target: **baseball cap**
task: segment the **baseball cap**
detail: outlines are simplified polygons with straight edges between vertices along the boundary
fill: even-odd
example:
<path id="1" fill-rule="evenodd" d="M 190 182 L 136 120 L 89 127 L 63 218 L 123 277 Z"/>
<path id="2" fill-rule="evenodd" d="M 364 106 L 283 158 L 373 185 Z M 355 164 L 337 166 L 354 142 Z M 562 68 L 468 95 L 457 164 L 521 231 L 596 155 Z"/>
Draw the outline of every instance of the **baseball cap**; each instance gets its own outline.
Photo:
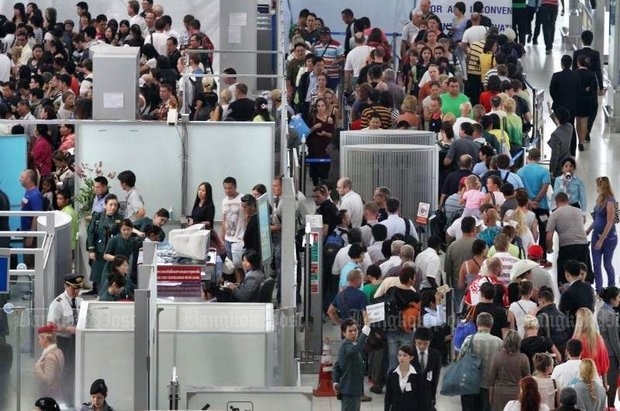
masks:
<path id="1" fill-rule="evenodd" d="M 322 27 L 320 30 L 319 34 L 321 35 L 326 34 L 331 34 L 331 31 L 329 27 Z"/>
<path id="2" fill-rule="evenodd" d="M 544 256 L 544 252 L 543 247 L 537 244 L 533 244 L 529 246 L 527 250 L 527 254 L 528 258 L 535 259 L 542 259 Z"/>

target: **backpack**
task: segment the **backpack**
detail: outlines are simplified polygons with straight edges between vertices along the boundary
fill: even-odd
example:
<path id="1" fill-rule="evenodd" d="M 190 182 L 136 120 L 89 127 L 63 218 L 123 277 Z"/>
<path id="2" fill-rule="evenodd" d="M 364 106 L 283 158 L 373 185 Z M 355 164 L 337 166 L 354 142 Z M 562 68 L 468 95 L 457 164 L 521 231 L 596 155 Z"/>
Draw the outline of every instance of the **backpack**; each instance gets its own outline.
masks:
<path id="1" fill-rule="evenodd" d="M 404 332 L 410 332 L 414 330 L 419 324 L 421 317 L 421 302 L 410 302 L 401 312 L 401 327 Z"/>
<path id="2" fill-rule="evenodd" d="M 436 236 L 442 239 L 442 248 L 446 246 L 445 234 L 447 227 L 448 229 L 446 213 L 442 210 L 436 210 L 433 216 L 429 219 L 430 229 L 430 236 Z"/>
<path id="3" fill-rule="evenodd" d="M 403 330 L 405 332 L 410 332 L 420 323 L 422 309 L 420 301 L 416 302 L 411 302 L 404 307 L 401 307 L 401 303 L 397 300 L 395 295 L 397 287 L 395 286 L 388 289 L 384 296 L 375 299 L 375 303 L 383 302 L 384 304 L 385 318 L 383 328 L 387 331 L 391 331 L 399 329 Z"/>
<path id="4" fill-rule="evenodd" d="M 323 254 L 325 262 L 331 266 L 338 252 L 345 244 L 344 239 L 342 235 L 345 234 L 340 229 L 336 228 L 331 234 L 329 234 L 325 240 L 323 248 Z"/>

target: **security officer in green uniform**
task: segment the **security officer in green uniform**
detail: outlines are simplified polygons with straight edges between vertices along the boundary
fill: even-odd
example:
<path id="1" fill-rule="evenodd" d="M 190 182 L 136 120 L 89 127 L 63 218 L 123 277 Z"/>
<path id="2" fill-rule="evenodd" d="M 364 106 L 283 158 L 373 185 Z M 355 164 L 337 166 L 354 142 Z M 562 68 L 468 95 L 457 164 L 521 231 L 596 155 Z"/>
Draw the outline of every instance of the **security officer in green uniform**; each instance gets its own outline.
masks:
<path id="1" fill-rule="evenodd" d="M 91 268 L 91 277 L 90 279 L 93 284 L 93 294 L 96 294 L 97 290 L 101 290 L 102 275 L 105 264 L 104 254 L 109 241 L 114 235 L 118 234 L 123 217 L 119 212 L 119 202 L 117 197 L 113 194 L 109 194 L 106 198 L 105 203 L 105 210 L 102 212 L 94 212 L 87 231 L 87 248 L 89 253 L 89 257 L 92 263 Z"/>
<path id="2" fill-rule="evenodd" d="M 68 274 L 63 277 L 65 284 L 65 291 L 50 303 L 47 319 L 47 324 L 55 326 L 57 335 L 57 346 L 62 350 L 65 360 L 65 377 L 68 382 L 66 386 L 68 390 L 64 393 L 67 403 L 72 404 L 73 394 L 72 390 L 74 382 L 75 370 L 75 335 L 78 318 L 79 310 L 83 300 L 79 295 L 80 290 L 84 287 L 84 276 L 80 274 Z"/>
<path id="3" fill-rule="evenodd" d="M 113 272 L 108 275 L 107 280 L 107 285 L 106 290 L 101 293 L 100 292 L 99 301 L 105 301 L 110 302 L 117 301 L 123 298 L 124 294 L 124 288 L 126 284 L 125 276 L 117 272 Z"/>
<path id="4" fill-rule="evenodd" d="M 80 409 L 80 411 L 113 411 L 113 408 L 109 406 L 106 400 L 108 393 L 108 387 L 103 379 L 96 379 L 92 384 L 90 390 L 90 396 L 91 402 L 87 403 L 84 403 Z"/>
<path id="5" fill-rule="evenodd" d="M 116 256 L 122 256 L 126 257 L 128 261 L 132 258 L 134 251 L 139 249 L 142 245 L 143 239 L 138 237 L 132 236 L 133 228 L 133 224 L 130 219 L 126 219 L 121 222 L 120 234 L 116 235 L 109 240 L 103 257 L 106 262 L 102 272 L 104 276 L 111 272 L 111 264 L 114 260 Z M 102 287 L 100 294 L 107 289 Z"/>

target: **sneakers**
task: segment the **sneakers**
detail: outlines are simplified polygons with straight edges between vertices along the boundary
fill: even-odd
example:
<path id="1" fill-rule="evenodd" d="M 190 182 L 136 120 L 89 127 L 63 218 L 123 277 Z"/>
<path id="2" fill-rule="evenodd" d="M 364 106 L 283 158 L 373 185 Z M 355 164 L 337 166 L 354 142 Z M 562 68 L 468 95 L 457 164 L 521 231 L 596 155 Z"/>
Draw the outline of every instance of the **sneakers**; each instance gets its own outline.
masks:
<path id="1" fill-rule="evenodd" d="M 368 402 L 372 401 L 372 398 L 371 397 L 366 395 L 362 395 L 361 398 L 361 402 Z"/>
<path id="2" fill-rule="evenodd" d="M 579 143 L 578 146 L 578 150 L 581 152 L 585 151 L 585 149 L 584 144 Z"/>

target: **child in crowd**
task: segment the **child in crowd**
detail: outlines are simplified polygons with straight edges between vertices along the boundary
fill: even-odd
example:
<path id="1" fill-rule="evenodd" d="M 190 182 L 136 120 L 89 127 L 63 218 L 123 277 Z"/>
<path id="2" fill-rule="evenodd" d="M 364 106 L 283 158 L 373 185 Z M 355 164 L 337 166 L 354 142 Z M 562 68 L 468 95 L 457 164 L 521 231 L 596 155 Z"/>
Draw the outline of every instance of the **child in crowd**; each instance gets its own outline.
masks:
<path id="1" fill-rule="evenodd" d="M 463 217 L 470 216 L 478 218 L 480 217 L 479 209 L 485 195 L 481 190 L 481 183 L 477 176 L 473 174 L 465 178 L 465 187 L 461 190 L 459 204 L 466 205 L 462 215 Z"/>

